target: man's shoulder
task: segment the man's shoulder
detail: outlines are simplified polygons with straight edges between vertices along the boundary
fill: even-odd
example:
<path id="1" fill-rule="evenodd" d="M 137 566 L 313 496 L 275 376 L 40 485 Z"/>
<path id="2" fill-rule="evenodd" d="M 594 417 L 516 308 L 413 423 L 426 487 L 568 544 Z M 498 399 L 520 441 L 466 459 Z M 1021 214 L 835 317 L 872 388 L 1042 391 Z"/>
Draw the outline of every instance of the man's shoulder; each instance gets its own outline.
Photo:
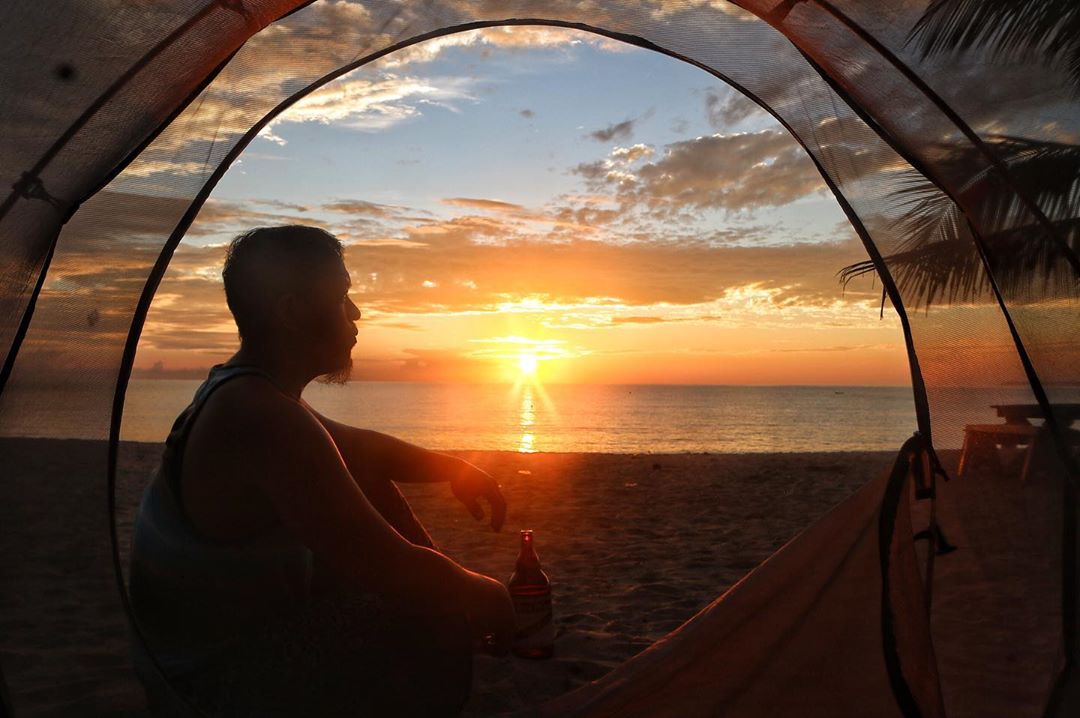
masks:
<path id="1" fill-rule="evenodd" d="M 282 431 L 287 432 L 299 426 L 308 425 L 316 420 L 299 402 L 283 393 L 264 377 L 254 374 L 233 377 L 214 390 L 203 405 L 195 428 L 203 435 L 234 442 L 248 440 L 262 441 Z"/>
<path id="2" fill-rule="evenodd" d="M 216 389 L 206 401 L 192 429 L 185 451 L 185 465 L 209 475 L 227 475 L 242 482 L 263 485 L 273 480 L 284 466 L 313 465 L 337 450 L 332 441 L 315 419 L 299 402 L 282 393 L 267 380 L 256 375 L 232 378 Z"/>
<path id="3" fill-rule="evenodd" d="M 229 377 L 214 389 L 206 401 L 206 406 L 228 407 L 240 404 L 273 402 L 279 400 L 290 400 L 287 396 L 283 393 L 264 375 L 252 372 Z"/>

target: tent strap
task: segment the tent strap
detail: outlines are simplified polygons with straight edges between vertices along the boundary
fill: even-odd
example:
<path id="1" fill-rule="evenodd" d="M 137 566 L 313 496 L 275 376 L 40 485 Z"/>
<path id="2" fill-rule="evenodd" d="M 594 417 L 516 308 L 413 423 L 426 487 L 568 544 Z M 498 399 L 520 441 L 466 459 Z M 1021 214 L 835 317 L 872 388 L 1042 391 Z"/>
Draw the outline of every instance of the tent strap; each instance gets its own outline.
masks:
<path id="1" fill-rule="evenodd" d="M 891 584 L 892 548 L 900 502 L 906 499 L 905 489 L 908 478 L 918 474 L 921 466 L 930 467 L 929 477 L 931 485 L 937 473 L 933 468 L 936 461 L 930 440 L 919 432 L 915 432 L 900 448 L 887 481 L 878 520 L 879 558 L 881 585 L 881 607 L 880 618 L 883 655 L 893 695 L 904 718 L 922 718 L 923 712 L 905 676 L 897 642 L 896 621 L 891 598 Z M 949 545 L 944 541 L 932 512 L 929 538 L 931 545 L 928 561 L 925 595 L 929 599 L 932 580 L 932 563 L 936 541 L 941 538 L 941 552 Z"/>
<path id="2" fill-rule="evenodd" d="M 32 199 L 44 201 L 53 207 L 60 213 L 64 224 L 78 210 L 80 203 L 61 199 L 48 191 L 40 177 L 30 172 L 23 172 L 18 181 L 13 184 L 12 188 L 17 196 L 27 199 Z"/>

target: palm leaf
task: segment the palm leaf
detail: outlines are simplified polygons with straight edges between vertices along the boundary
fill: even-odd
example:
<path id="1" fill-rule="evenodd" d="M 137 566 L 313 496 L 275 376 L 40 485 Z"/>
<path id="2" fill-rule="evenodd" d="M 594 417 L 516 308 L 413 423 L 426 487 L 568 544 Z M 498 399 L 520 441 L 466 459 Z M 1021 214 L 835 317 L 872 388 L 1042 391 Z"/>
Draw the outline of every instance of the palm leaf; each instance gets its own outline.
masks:
<path id="1" fill-rule="evenodd" d="M 960 192 L 977 197 L 977 214 L 971 218 L 981 230 L 990 268 L 1001 289 L 1013 297 L 1080 296 L 1080 281 L 1065 255 L 1080 252 L 1080 147 L 1007 136 L 992 136 L 988 140 L 1008 166 L 1011 180 L 1026 189 L 1053 225 L 1056 238 L 1045 230 L 1011 188 L 990 170 L 978 172 L 961 184 Z M 910 169 L 902 175 L 893 202 L 899 215 L 894 231 L 903 238 L 884 259 L 906 302 L 916 307 L 943 302 L 972 301 L 988 292 L 988 278 L 971 241 L 967 220 L 957 205 L 920 174 Z M 960 176 L 965 167 L 977 166 L 966 153 L 945 152 L 944 168 L 953 176 Z M 855 278 L 876 271 L 871 262 L 860 262 L 841 269 L 838 276 L 845 286 Z"/>
<path id="2" fill-rule="evenodd" d="M 1075 91 L 1080 93 L 1080 4 L 1073 0 L 933 0 L 909 33 L 907 43 L 914 43 L 923 58 L 954 53 L 975 48 L 985 50 L 997 58 L 1027 61 L 1033 60 L 1048 65 L 1062 65 Z"/>

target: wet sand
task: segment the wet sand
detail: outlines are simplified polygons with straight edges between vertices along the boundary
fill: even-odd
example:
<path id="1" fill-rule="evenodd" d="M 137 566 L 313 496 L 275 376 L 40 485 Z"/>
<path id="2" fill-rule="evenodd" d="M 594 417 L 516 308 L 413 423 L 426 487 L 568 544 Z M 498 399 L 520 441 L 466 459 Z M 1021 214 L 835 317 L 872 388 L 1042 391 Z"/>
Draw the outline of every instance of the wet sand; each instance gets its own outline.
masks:
<path id="1" fill-rule="evenodd" d="M 505 580 L 513 570 L 520 528 L 533 528 L 544 567 L 552 578 L 557 636 L 553 660 L 478 657 L 468 715 L 487 715 L 544 701 L 597 678 L 682 623 L 809 524 L 892 463 L 892 452 L 769 454 L 523 454 L 511 452 L 454 452 L 490 472 L 500 480 L 510 506 L 506 526 L 500 534 L 472 518 L 443 485 L 403 485 L 403 490 L 443 551 L 469 568 Z M 3 666 L 16 705 L 34 705 L 39 715 L 71 715 L 74 703 L 82 715 L 142 715 L 139 692 L 126 667 L 126 631 L 107 547 L 108 526 L 102 476 L 72 468 L 104 464 L 104 446 L 98 442 L 5 440 L 0 448 L 9 470 L 1 513 L 3 578 L 20 586 L 17 596 L 4 590 L 0 629 L 5 638 Z M 118 531 L 123 554 L 140 492 L 160 451 L 159 444 L 123 444 L 117 486 Z"/>

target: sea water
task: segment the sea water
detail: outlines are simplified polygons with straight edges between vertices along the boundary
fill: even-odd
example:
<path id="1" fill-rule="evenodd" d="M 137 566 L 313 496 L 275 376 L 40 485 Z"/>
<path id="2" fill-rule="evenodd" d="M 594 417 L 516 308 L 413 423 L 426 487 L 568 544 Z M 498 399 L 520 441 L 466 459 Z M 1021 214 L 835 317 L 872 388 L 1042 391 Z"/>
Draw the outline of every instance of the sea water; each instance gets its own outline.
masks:
<path id="1" fill-rule="evenodd" d="M 737 452 L 895 450 L 916 428 L 912 391 L 905 387 L 754 386 L 616 385 L 547 385 L 447 384 L 355 381 L 344 385 L 311 384 L 303 396 L 316 410 L 337 421 L 385 432 L 429 448 L 554 452 Z M 189 402 L 198 381 L 137 379 L 129 384 L 121 438 L 142 441 L 161 441 L 178 412 Z M 995 421 L 987 395 L 979 421 Z"/>
<path id="2" fill-rule="evenodd" d="M 356 381 L 343 385 L 310 384 L 304 396 L 320 413 L 345 423 L 388 433 L 429 448 L 551 452 L 662 453 L 675 452 L 774 452 L 895 450 L 916 428 L 913 394 L 909 387 L 794 386 L 580 385 L 547 385 L 447 384 Z M 33 410 L 16 412 L 21 420 L 0 429 L 3 435 L 101 439 L 108 437 L 108 409 L 113 403 L 109 388 L 89 392 L 44 388 L 24 403 Z M 934 443 L 940 448 L 959 448 L 966 423 L 1000 423 L 991 404 L 1035 402 L 1026 386 L 1003 386 L 982 388 L 930 388 Z M 132 379 L 127 390 L 121 429 L 121 439 L 156 442 L 164 440 L 176 416 L 190 402 L 199 380 Z M 1080 388 L 1054 388 L 1056 402 L 1080 402 Z M 88 424 L 86 416 L 100 418 Z"/>

